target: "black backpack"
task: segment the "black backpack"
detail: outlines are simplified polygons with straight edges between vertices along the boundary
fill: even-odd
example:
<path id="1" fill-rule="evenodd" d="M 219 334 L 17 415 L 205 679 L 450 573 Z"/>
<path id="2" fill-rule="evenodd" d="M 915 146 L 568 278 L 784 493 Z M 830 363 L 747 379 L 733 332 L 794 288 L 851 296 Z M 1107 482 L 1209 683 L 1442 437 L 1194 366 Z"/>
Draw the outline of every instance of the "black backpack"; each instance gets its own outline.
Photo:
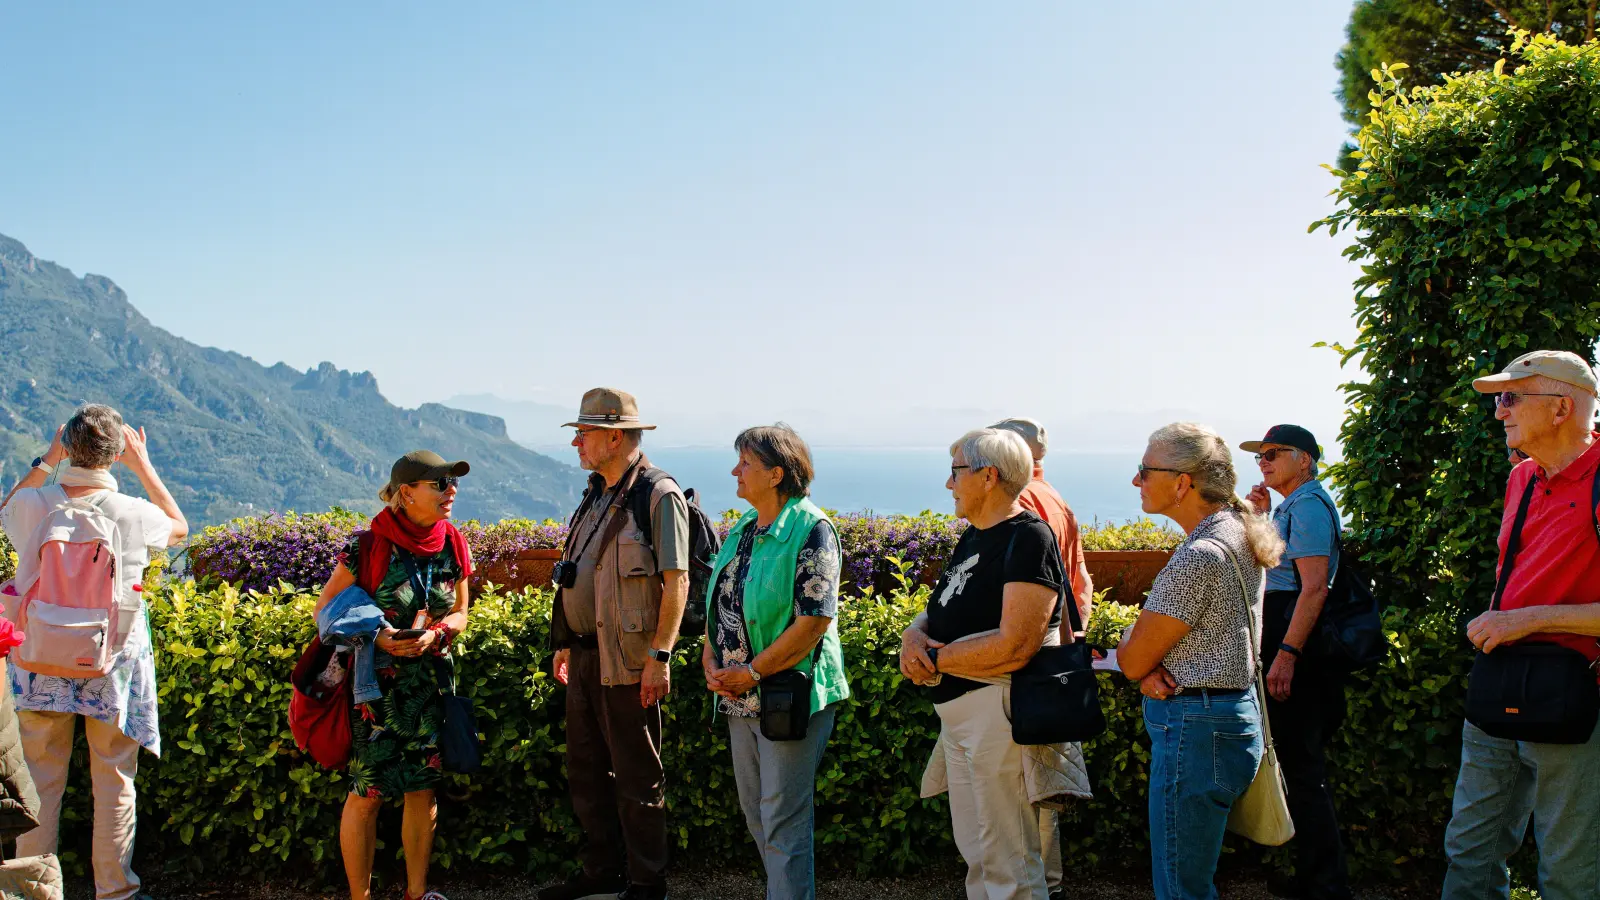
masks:
<path id="1" fill-rule="evenodd" d="M 690 525 L 690 552 L 688 597 L 679 631 L 680 635 L 705 634 L 707 620 L 706 599 L 713 563 L 721 547 L 721 539 L 712 520 L 701 507 L 693 488 L 684 490 Z M 626 500 L 633 517 L 646 543 L 653 547 L 650 501 L 657 482 L 672 477 L 662 469 L 651 466 L 643 469 L 638 474 Z"/>

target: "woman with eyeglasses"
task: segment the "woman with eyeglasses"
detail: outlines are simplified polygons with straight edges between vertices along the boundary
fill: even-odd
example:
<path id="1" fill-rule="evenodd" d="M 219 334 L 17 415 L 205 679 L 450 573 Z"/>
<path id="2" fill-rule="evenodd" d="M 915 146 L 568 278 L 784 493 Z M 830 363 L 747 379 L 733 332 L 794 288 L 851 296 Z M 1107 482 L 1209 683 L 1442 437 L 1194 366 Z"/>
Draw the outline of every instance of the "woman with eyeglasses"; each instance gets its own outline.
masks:
<path id="1" fill-rule="evenodd" d="M 369 529 L 350 538 L 316 604 L 320 632 L 330 620 L 339 628 L 356 627 L 376 645 L 371 683 L 358 664 L 348 667 L 353 689 L 351 783 L 341 820 L 340 843 L 352 900 L 370 900 L 378 812 L 384 800 L 403 799 L 402 838 L 408 874 L 404 900 L 445 900 L 426 886 L 436 818 L 434 791 L 443 774 L 437 733 L 443 720 L 443 697 L 455 687 L 455 664 L 449 646 L 467 624 L 471 559 L 463 536 L 449 521 L 458 492 L 458 479 L 470 470 L 466 461 L 449 462 L 431 451 L 418 450 L 397 459 L 379 498 L 387 506 L 373 518 Z"/>
<path id="2" fill-rule="evenodd" d="M 1263 479 L 1246 497 L 1257 514 L 1265 515 L 1270 507 L 1270 490 L 1284 498 L 1271 517 L 1287 548 L 1278 565 L 1267 572 L 1261 650 L 1267 673 L 1266 710 L 1275 728 L 1276 749 L 1285 779 L 1289 811 L 1295 826 L 1296 875 L 1291 879 L 1275 874 L 1268 884 L 1278 893 L 1320 900 L 1347 900 L 1351 897 L 1344 851 L 1327 776 L 1325 745 L 1343 721 L 1346 707 L 1343 677 L 1320 658 L 1316 630 L 1339 559 L 1340 520 L 1336 505 L 1317 477 L 1320 449 L 1313 435 L 1302 427 L 1284 424 L 1271 427 L 1261 440 L 1242 443 L 1240 449 L 1254 453 Z"/>
<path id="3" fill-rule="evenodd" d="M 1229 447 L 1215 431 L 1203 425 L 1177 422 L 1152 433 L 1132 485 L 1139 488 L 1143 512 L 1171 517 L 1188 535 L 1155 580 L 1140 615 L 1122 641 L 1116 656 L 1123 675 L 1141 684 L 1146 729 L 1151 739 L 1149 810 L 1153 881 L 1157 900 L 1211 900 L 1217 896 L 1213 880 L 1231 805 L 1251 785 L 1264 752 L 1260 702 L 1253 683 L 1259 648 L 1251 634 L 1261 614 L 1260 592 L 1265 570 L 1278 565 L 1284 545 L 1272 523 L 1252 511 L 1235 493 L 1236 476 Z"/>
<path id="4" fill-rule="evenodd" d="M 1038 815 L 1024 781 L 1024 748 L 1013 741 L 1009 715 L 1009 674 L 1025 666 L 1060 626 L 1066 576 L 1056 540 L 1048 525 L 1017 500 L 1033 476 L 1033 455 L 1022 438 L 1012 431 L 989 428 L 969 432 L 951 446 L 951 473 L 946 485 L 954 498 L 955 514 L 969 523 L 951 554 L 925 610 L 903 633 L 900 666 L 903 677 L 928 689 L 941 724 L 938 746 L 924 781 L 924 795 L 936 792 L 941 780 L 948 789 L 955 842 L 968 866 L 966 885 L 968 900 L 1047 900 Z"/>

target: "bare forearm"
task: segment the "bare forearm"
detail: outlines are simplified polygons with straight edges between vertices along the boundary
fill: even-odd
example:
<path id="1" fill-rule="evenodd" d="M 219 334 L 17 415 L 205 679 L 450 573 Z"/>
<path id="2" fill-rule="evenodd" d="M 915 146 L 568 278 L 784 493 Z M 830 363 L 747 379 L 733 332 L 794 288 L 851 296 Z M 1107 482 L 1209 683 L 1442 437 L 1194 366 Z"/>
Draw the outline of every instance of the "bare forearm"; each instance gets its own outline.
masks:
<path id="1" fill-rule="evenodd" d="M 149 467 L 134 471 L 151 502 L 165 514 L 173 523 L 172 533 L 169 539 L 169 546 L 178 543 L 188 535 L 188 524 L 177 503 L 153 468 Z"/>
<path id="2" fill-rule="evenodd" d="M 1041 644 L 1043 635 L 1009 635 L 1002 631 L 998 633 L 952 643 L 940 649 L 937 662 L 939 672 L 960 677 L 992 677 L 1011 673 L 1026 664 Z"/>
<path id="3" fill-rule="evenodd" d="M 793 668 L 810 655 L 826 633 L 831 618 L 806 616 L 799 618 L 784 631 L 778 638 L 751 661 L 751 667 L 763 676 Z"/>
<path id="4" fill-rule="evenodd" d="M 1308 584 L 1303 587 L 1297 600 L 1295 610 L 1283 641 L 1296 649 L 1304 650 L 1327 599 L 1328 591 L 1325 586 Z M 1264 653 L 1270 648 L 1262 648 Z"/>
<path id="5" fill-rule="evenodd" d="M 1528 633 L 1563 633 L 1593 636 L 1600 636 L 1600 604 L 1580 604 L 1576 605 L 1558 605 L 1526 608 L 1520 611 L 1526 615 L 1531 625 Z"/>
<path id="6" fill-rule="evenodd" d="M 663 573 L 663 591 L 656 632 L 655 649 L 671 651 L 675 645 L 686 604 L 688 589 L 688 573 L 684 570 L 669 570 Z"/>
<path id="7" fill-rule="evenodd" d="M 24 476 L 11 490 L 0 504 L 0 508 L 4 508 L 11 500 L 18 490 L 25 488 L 37 488 L 43 486 L 48 477 L 42 469 L 36 468 L 31 468 Z"/>

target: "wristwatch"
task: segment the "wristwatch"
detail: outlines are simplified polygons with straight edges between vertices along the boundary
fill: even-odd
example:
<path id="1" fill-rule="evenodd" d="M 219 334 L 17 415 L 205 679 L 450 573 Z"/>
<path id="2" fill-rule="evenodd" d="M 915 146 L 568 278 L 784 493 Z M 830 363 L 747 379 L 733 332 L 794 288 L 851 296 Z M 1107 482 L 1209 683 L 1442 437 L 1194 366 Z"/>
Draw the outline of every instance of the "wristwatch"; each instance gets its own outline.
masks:
<path id="1" fill-rule="evenodd" d="M 665 664 L 671 662 L 672 656 L 670 651 L 652 648 L 648 650 L 648 656 L 654 660 Z"/>
<path id="2" fill-rule="evenodd" d="M 926 652 L 932 668 L 935 673 L 939 673 L 938 664 L 938 658 L 939 648 L 935 647 L 929 647 Z"/>
<path id="3" fill-rule="evenodd" d="M 756 670 L 754 668 L 752 664 L 747 663 L 745 666 L 753 682 L 758 683 L 762 680 L 761 674 Z"/>
<path id="4" fill-rule="evenodd" d="M 34 468 L 41 469 L 47 476 L 53 473 L 53 466 L 47 464 L 42 456 L 34 459 L 30 465 L 30 468 Z"/>

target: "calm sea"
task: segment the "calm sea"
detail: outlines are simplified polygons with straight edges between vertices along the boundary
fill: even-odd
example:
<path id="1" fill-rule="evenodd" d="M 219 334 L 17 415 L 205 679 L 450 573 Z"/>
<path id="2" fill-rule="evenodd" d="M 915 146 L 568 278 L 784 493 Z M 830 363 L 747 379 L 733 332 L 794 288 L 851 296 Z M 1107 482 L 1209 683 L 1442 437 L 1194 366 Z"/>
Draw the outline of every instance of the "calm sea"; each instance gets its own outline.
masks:
<path id="1" fill-rule="evenodd" d="M 871 511 L 883 514 L 913 514 L 926 510 L 947 513 L 952 511 L 952 500 L 944 485 L 949 473 L 950 456 L 944 448 L 813 448 L 816 475 L 811 495 L 819 505 L 842 511 Z M 1061 493 L 1081 521 L 1122 520 L 1141 516 L 1137 489 L 1129 484 L 1140 459 L 1137 453 L 1111 454 L 1062 452 L 1046 458 L 1045 476 Z M 672 473 L 686 487 L 695 487 L 706 510 L 745 509 L 744 501 L 737 499 L 731 470 L 737 459 L 729 448 L 667 448 L 645 446 L 651 462 Z"/>

